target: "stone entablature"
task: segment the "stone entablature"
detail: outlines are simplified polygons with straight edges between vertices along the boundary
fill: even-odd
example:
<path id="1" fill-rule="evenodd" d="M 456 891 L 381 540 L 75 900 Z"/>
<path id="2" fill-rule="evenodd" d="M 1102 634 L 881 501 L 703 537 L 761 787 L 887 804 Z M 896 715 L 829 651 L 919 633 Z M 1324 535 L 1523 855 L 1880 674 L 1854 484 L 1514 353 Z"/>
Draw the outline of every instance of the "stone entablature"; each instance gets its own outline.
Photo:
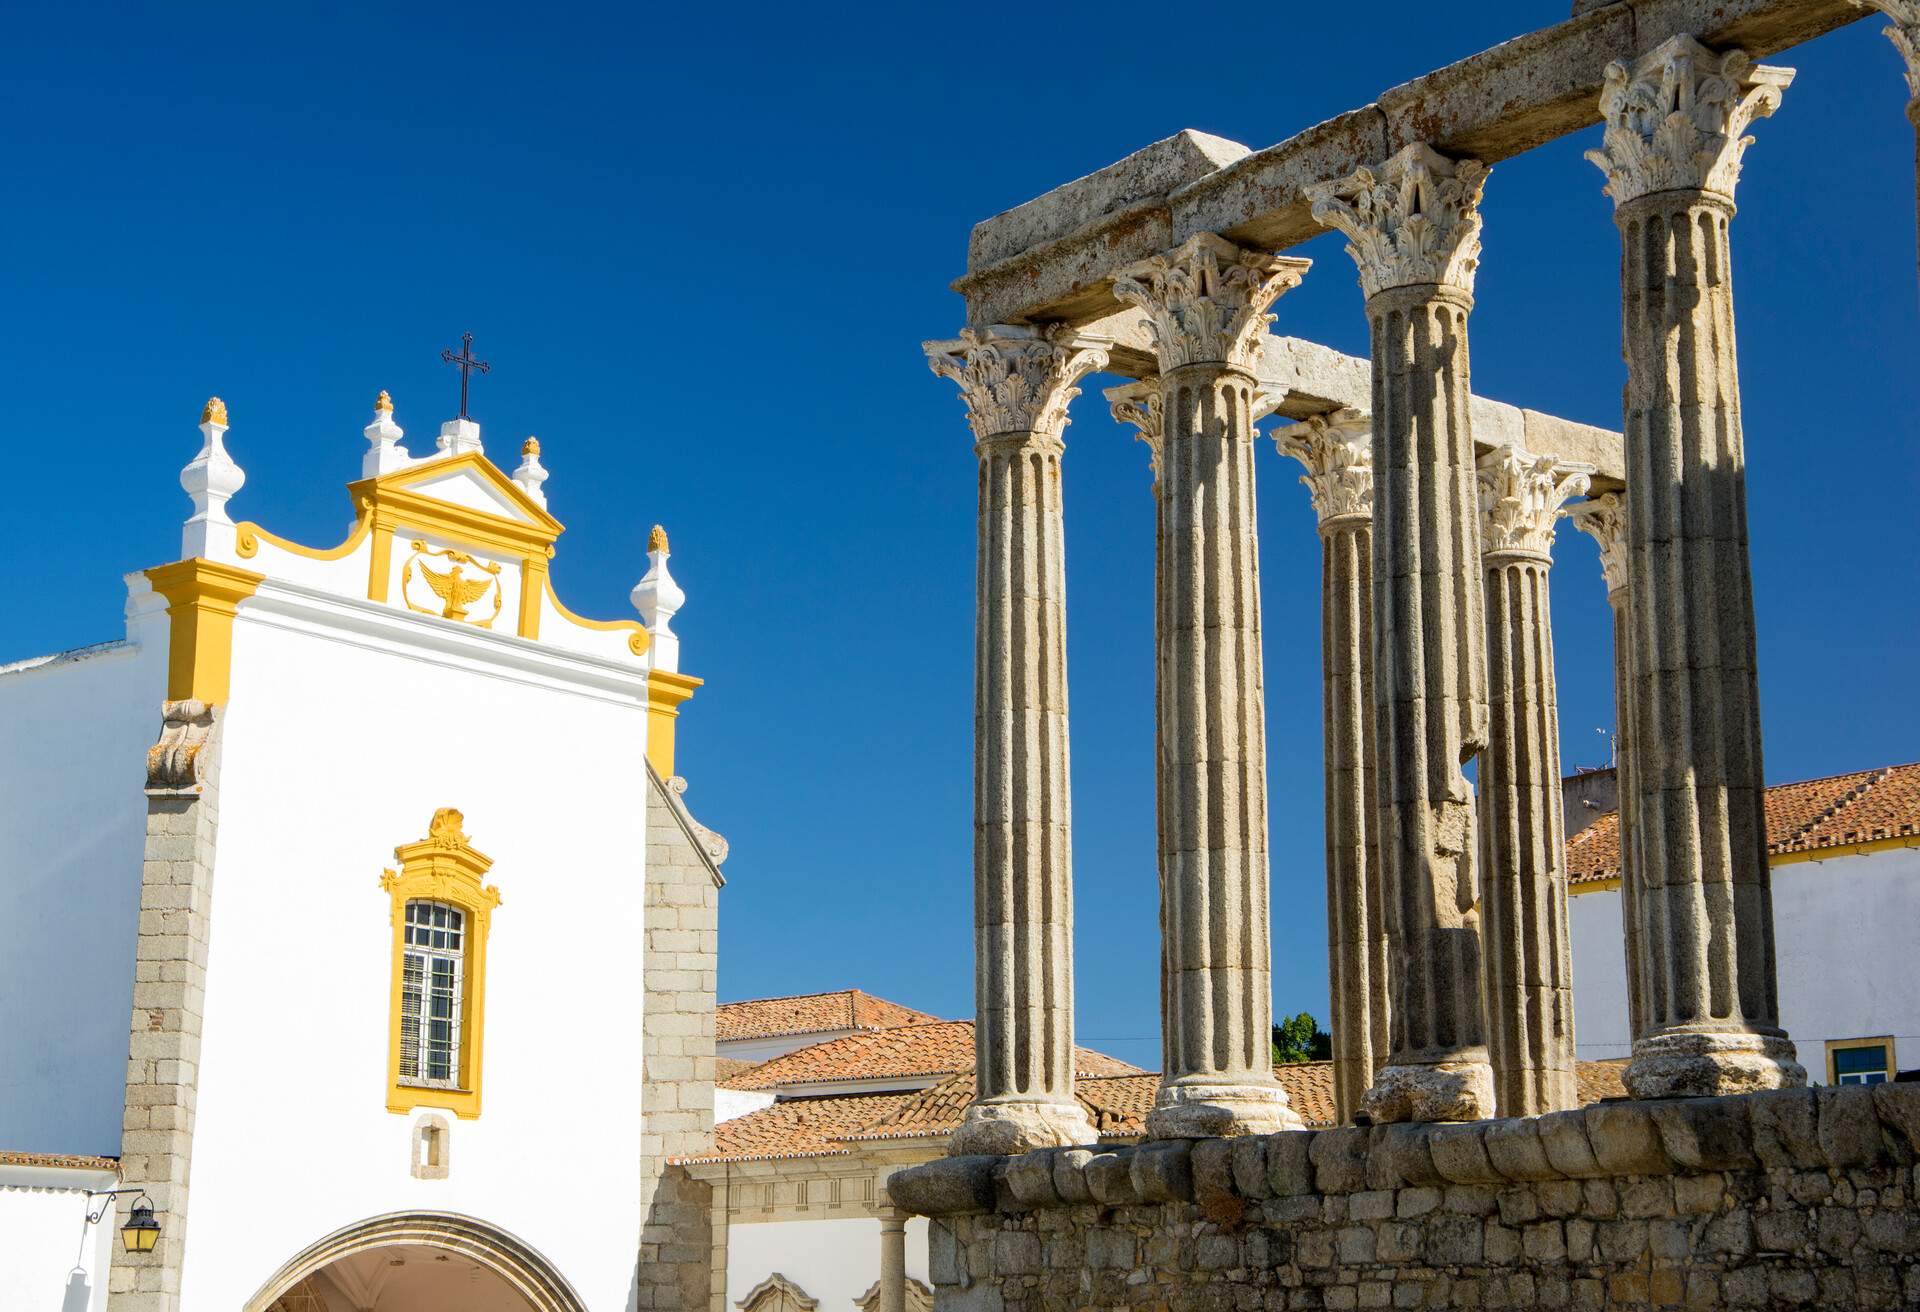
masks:
<path id="1" fill-rule="evenodd" d="M 1646 1103 L 1618 1101 L 1533 1118 L 1310 1131 L 1107 1150 L 1060 1149 L 1013 1158 L 951 1158 L 894 1177 L 891 1196 L 930 1218 L 930 1256 L 937 1308 L 990 1307 L 1008 1312 L 1063 1312 L 1088 1306 L 1157 1308 L 1180 1312 L 1255 1302 L 1269 1308 L 1542 1306 L 1584 1308 L 1900 1307 L 1920 1302 L 1920 1174 L 1920 1086 L 1883 1084 Z"/>

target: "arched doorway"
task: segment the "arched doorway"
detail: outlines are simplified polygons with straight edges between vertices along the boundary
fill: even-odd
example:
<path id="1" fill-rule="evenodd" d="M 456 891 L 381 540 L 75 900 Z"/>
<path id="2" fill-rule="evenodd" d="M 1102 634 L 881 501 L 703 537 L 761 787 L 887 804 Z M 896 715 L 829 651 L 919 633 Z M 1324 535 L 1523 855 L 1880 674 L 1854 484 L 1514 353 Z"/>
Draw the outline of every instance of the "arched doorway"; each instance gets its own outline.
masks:
<path id="1" fill-rule="evenodd" d="M 387 1214 L 348 1226 L 322 1239 L 285 1264 L 246 1304 L 245 1312 L 585 1312 L 582 1302 L 565 1279 L 535 1250 L 511 1234 L 470 1217 L 440 1211 Z"/>

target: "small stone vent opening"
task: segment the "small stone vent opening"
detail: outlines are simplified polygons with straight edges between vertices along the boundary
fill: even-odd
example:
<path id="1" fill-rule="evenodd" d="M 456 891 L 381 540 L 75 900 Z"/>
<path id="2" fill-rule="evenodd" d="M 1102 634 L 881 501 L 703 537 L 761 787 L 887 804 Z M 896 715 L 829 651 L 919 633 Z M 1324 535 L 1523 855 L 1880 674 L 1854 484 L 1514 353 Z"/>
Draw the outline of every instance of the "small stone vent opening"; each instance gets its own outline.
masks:
<path id="1" fill-rule="evenodd" d="M 412 1132 L 412 1153 L 411 1176 L 421 1179 L 447 1179 L 449 1174 L 450 1152 L 450 1126 L 444 1117 L 434 1114 L 423 1114 L 415 1121 Z"/>

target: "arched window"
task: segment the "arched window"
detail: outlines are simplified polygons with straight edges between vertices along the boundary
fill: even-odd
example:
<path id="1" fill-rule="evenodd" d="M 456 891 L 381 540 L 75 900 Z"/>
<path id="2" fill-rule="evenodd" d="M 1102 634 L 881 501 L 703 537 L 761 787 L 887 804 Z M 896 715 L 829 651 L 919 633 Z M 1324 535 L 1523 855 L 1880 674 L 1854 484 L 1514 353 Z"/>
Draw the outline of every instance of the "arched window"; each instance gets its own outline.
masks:
<path id="1" fill-rule="evenodd" d="M 422 1106 L 446 1109 L 465 1119 L 479 1116 L 486 948 L 491 912 L 500 902 L 499 890 L 482 882 L 492 861 L 469 845 L 460 811 L 445 807 L 434 814 L 427 839 L 395 848 L 401 869 L 385 871 L 381 884 L 391 897 L 393 967 L 387 1107 L 401 1114 Z"/>

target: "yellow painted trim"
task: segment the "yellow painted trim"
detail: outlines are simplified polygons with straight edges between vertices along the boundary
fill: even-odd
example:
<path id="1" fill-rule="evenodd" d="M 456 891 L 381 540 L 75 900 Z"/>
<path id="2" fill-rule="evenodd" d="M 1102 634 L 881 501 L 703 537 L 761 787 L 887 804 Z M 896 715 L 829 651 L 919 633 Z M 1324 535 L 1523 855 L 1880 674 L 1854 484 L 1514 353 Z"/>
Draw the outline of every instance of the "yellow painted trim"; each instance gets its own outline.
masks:
<path id="1" fill-rule="evenodd" d="M 553 587 L 550 572 L 544 575 L 546 597 L 561 617 L 577 627 L 598 631 L 625 631 L 629 633 L 628 648 L 634 656 L 644 656 L 650 646 L 651 637 L 642 623 L 636 620 L 623 620 L 605 621 L 588 619 L 573 612 L 560 601 Z"/>
<path id="2" fill-rule="evenodd" d="M 1827 1082 L 1829 1086 L 1837 1085 L 1835 1055 L 1838 1051 L 1874 1047 L 1885 1047 L 1887 1059 L 1887 1079 L 1892 1082 L 1899 1069 L 1894 1035 L 1885 1035 L 1842 1040 L 1828 1040 L 1825 1045 Z"/>
<path id="3" fill-rule="evenodd" d="M 199 557 L 152 568 L 145 573 L 156 592 L 167 600 L 170 625 L 167 694 L 169 700 L 193 699 L 209 703 L 223 703 L 228 699 L 231 675 L 232 629 L 238 603 L 254 594 L 264 575 Z"/>
<path id="4" fill-rule="evenodd" d="M 389 1055 L 385 1096 L 388 1111 L 401 1114 L 420 1107 L 448 1110 L 464 1120 L 480 1116 L 487 947 L 491 913 L 501 900 L 498 889 L 482 882 L 493 861 L 472 847 L 461 827 L 465 817 L 452 807 L 435 811 L 426 840 L 395 847 L 400 869 L 384 871 L 380 884 L 389 893 L 392 936 Z M 405 907 L 413 900 L 439 901 L 461 908 L 468 916 L 462 998 L 459 1088 L 443 1089 L 402 1083 L 400 1078 L 402 993 L 404 976 Z"/>
<path id="5" fill-rule="evenodd" d="M 1813 849 L 1788 852 L 1770 857 L 1771 867 L 1875 852 L 1920 847 L 1920 835 L 1906 835 Z"/>
<path id="6" fill-rule="evenodd" d="M 409 491 L 421 483 L 434 480 L 461 469 L 471 469 L 532 521 L 531 525 L 522 525 L 508 517 L 461 507 L 429 497 L 436 504 L 543 532 L 549 542 L 565 531 L 563 525 L 482 454 L 474 451 L 430 460 L 350 485 L 358 497 L 361 488 L 370 486 L 387 493 Z"/>
<path id="7" fill-rule="evenodd" d="M 370 600 L 383 603 L 388 601 L 391 577 L 391 557 L 394 534 L 391 527 L 381 527 L 375 532 L 370 557 L 368 596 Z"/>
<path id="8" fill-rule="evenodd" d="M 680 707 L 704 681 L 694 677 L 661 671 L 653 671 L 648 674 L 648 717 L 647 754 L 652 765 L 662 779 L 672 778 L 674 771 L 675 745 L 675 725 Z"/>
<path id="9" fill-rule="evenodd" d="M 1575 896 L 1587 893 L 1610 891 L 1617 891 L 1621 886 L 1621 879 L 1617 876 L 1599 880 L 1592 880 L 1579 883 L 1570 883 L 1568 890 L 1569 896 Z"/>
<path id="10" fill-rule="evenodd" d="M 527 558 L 522 560 L 518 633 L 520 637 L 532 640 L 538 639 L 543 600 L 549 589 L 546 561 Z"/>
<path id="11" fill-rule="evenodd" d="M 370 505 L 362 503 L 361 512 L 347 540 L 334 548 L 324 550 L 307 547 L 272 533 L 252 521 L 243 521 L 236 525 L 236 553 L 243 558 L 250 559 L 257 555 L 261 541 L 296 555 L 320 561 L 338 560 L 350 555 L 366 537 L 372 528 L 372 518 L 368 512 Z"/>

